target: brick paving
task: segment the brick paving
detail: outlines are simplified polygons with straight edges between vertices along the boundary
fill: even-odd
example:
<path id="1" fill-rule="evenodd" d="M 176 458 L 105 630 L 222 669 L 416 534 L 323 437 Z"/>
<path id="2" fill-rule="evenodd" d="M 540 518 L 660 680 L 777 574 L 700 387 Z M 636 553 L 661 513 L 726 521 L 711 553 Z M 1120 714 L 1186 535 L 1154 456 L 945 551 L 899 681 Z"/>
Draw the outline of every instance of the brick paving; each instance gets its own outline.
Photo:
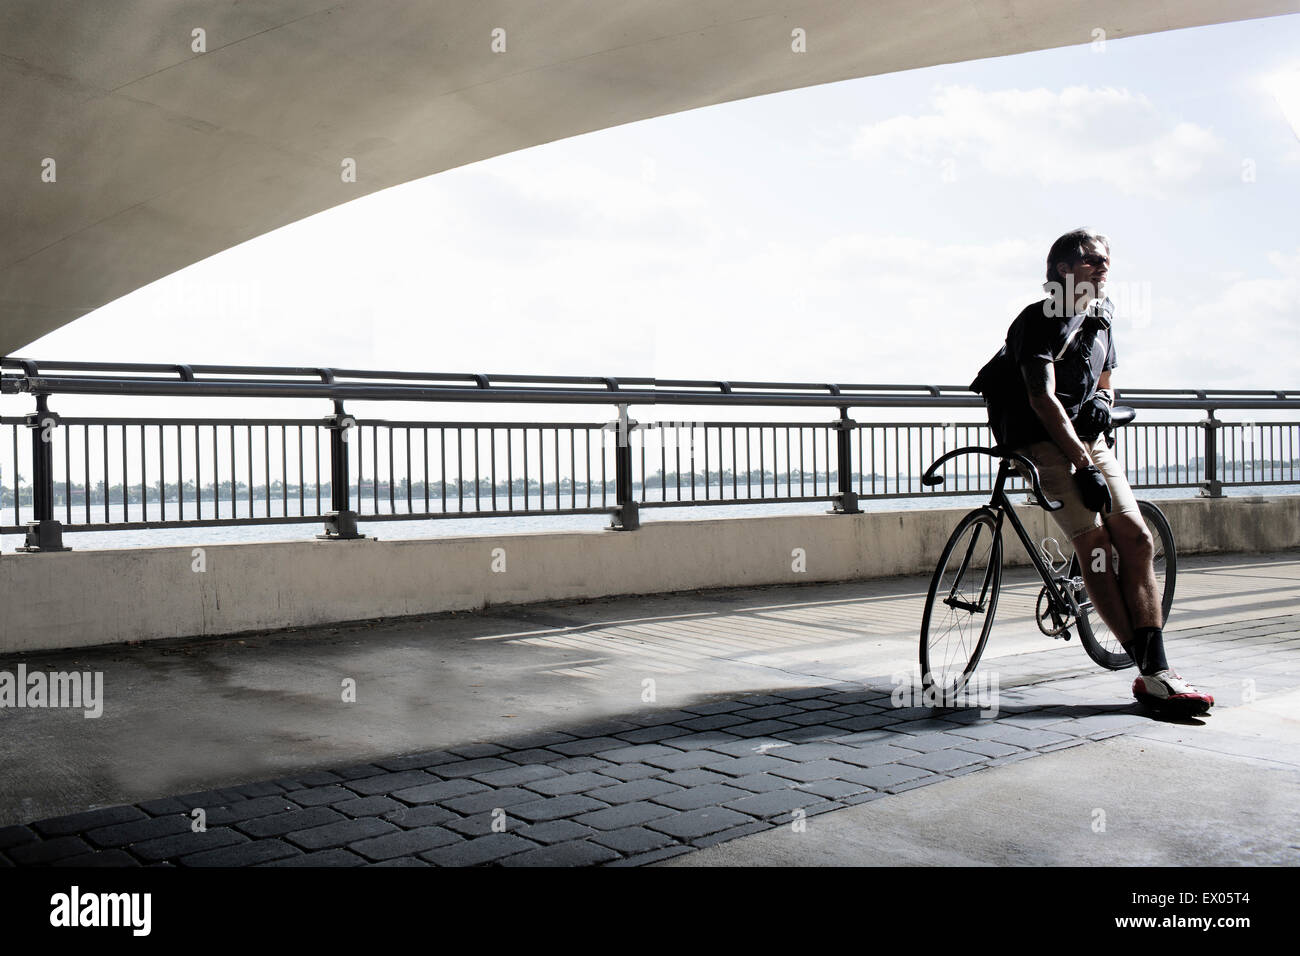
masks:
<path id="1" fill-rule="evenodd" d="M 671 710 L 650 708 L 600 723 L 375 760 L 370 763 L 84 812 L 0 829 L 0 866 L 234 866 L 485 865 L 532 866 L 642 865 L 791 822 L 792 814 L 815 815 L 915 789 L 1140 728 L 1150 721 L 1126 695 L 1133 672 L 1077 671 L 1056 648 L 987 661 L 978 673 L 998 676 L 997 714 L 985 717 L 976 706 L 948 709 L 893 705 L 891 678 L 778 689 Z M 1300 614 L 1253 619 L 1240 625 L 1180 629 L 1178 665 L 1204 686 L 1240 688 L 1247 677 L 1255 695 L 1300 688 Z M 203 809 L 207 829 L 195 832 L 193 810 Z M 1218 709 L 1241 704 L 1220 694 Z"/>

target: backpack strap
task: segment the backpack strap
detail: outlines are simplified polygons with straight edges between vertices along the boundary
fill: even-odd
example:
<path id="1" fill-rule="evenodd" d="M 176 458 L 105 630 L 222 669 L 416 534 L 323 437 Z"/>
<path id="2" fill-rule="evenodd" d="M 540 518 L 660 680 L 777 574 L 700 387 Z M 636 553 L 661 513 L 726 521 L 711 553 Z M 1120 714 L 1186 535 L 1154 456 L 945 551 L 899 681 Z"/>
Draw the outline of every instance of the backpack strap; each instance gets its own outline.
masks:
<path id="1" fill-rule="evenodd" d="M 1077 327 L 1072 331 L 1068 335 L 1066 340 L 1059 352 L 1054 357 L 1053 361 L 1059 361 L 1068 349 L 1083 327 L 1083 323 L 1081 321 Z"/>
<path id="2" fill-rule="evenodd" d="M 1068 336 L 1060 351 L 1055 355 L 1053 361 L 1059 361 L 1088 321 L 1088 317 L 1098 317 L 1105 321 L 1100 327 L 1109 334 L 1113 313 L 1113 304 L 1107 296 L 1104 300 L 1096 299 L 1091 302 L 1087 310 L 1083 313 L 1084 318 Z"/>

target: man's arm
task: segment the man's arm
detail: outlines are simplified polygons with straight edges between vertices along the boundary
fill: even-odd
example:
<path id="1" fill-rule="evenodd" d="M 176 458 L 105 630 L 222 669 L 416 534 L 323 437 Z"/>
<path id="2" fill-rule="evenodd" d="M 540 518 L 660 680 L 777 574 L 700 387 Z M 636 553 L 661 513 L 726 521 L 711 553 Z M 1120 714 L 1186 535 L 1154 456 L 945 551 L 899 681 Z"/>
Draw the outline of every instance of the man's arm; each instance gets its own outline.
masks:
<path id="1" fill-rule="evenodd" d="M 1111 370 L 1107 369 L 1101 373 L 1098 382 L 1097 390 L 1113 408 L 1115 401 L 1114 389 L 1111 383 Z"/>
<path id="2" fill-rule="evenodd" d="M 1025 382 L 1030 406 L 1040 419 L 1051 438 L 1076 468 L 1083 468 L 1093 464 L 1086 448 L 1079 439 L 1062 405 L 1055 395 L 1055 380 L 1053 362 L 1034 358 L 1021 365 L 1021 372 Z"/>

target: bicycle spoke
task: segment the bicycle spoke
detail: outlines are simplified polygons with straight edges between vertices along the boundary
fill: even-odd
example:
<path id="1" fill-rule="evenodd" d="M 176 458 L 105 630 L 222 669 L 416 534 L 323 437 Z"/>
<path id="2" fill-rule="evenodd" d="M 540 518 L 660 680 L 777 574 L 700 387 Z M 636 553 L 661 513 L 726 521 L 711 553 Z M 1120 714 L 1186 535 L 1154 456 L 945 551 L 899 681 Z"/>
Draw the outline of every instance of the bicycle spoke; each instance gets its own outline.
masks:
<path id="1" fill-rule="evenodd" d="M 927 604 L 922 662 L 926 684 L 946 693 L 960 690 L 982 651 L 995 605 L 1000 559 L 992 518 L 986 514 L 968 518 L 950 540 L 933 581 Z"/>

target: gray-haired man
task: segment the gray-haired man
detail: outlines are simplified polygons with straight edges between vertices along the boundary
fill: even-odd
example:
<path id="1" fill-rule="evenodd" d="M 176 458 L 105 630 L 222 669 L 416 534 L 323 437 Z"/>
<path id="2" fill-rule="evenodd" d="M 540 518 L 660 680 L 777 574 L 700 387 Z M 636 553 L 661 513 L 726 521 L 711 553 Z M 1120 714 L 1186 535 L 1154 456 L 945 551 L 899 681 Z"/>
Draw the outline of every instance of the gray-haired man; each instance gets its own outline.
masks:
<path id="1" fill-rule="evenodd" d="M 1213 697 L 1199 691 L 1169 668 L 1163 646 L 1163 623 L 1153 567 L 1153 542 L 1125 476 L 1105 438 L 1114 399 L 1112 372 L 1117 364 L 1112 332 L 1113 304 L 1103 291 L 1111 259 L 1108 239 L 1094 230 L 1080 228 L 1058 238 L 1047 257 L 1048 297 L 1025 308 L 1009 328 L 1004 348 L 982 371 L 971 387 L 983 393 L 990 406 L 990 422 L 998 442 L 1035 462 L 1045 494 L 1065 505 L 1051 514 L 1075 548 L 1091 602 L 1140 669 L 1132 690 L 1139 700 L 1170 704 L 1185 712 L 1203 713 L 1213 705 Z M 1112 547 L 1118 555 L 1118 567 L 1112 566 Z"/>

